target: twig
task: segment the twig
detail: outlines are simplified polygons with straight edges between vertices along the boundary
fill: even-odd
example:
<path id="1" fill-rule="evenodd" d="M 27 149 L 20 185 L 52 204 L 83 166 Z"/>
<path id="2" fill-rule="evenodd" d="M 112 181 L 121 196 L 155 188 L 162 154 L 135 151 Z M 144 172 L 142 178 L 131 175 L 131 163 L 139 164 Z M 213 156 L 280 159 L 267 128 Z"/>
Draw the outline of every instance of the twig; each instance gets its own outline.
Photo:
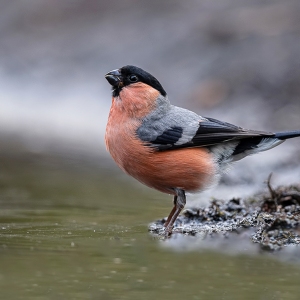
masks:
<path id="1" fill-rule="evenodd" d="M 267 184 L 271 197 L 271 199 L 274 201 L 276 208 L 277 211 L 278 204 L 277 199 L 277 195 L 276 191 L 272 188 L 270 181 L 271 183 L 271 179 L 273 174 L 271 172 L 270 175 L 269 175 L 267 180 Z"/>

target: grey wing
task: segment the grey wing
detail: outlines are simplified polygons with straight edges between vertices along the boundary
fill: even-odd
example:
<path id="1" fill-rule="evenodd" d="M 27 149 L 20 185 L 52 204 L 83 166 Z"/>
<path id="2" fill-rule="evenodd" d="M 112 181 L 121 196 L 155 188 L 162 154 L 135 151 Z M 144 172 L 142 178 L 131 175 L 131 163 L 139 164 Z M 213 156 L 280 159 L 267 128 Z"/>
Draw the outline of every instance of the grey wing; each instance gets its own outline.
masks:
<path id="1" fill-rule="evenodd" d="M 152 147 L 158 150 L 175 149 L 191 141 L 191 140 L 195 135 L 199 127 L 199 122 L 205 119 L 191 111 L 171 105 L 167 111 L 161 112 L 155 111 L 144 119 L 143 120 L 141 126 L 138 128 L 137 133 L 138 137 Z"/>
<path id="2" fill-rule="evenodd" d="M 217 145 L 221 143 L 232 141 L 236 141 L 234 150 L 236 155 L 248 149 L 254 148 L 261 142 L 263 138 L 272 138 L 275 134 L 266 132 L 247 130 L 229 123 L 224 122 L 211 118 L 204 118 L 191 111 L 174 106 L 171 106 L 170 110 L 159 116 L 155 113 L 151 114 L 143 120 L 142 124 L 137 131 L 139 138 L 155 149 L 160 151 L 183 148 L 187 148 L 209 146 Z"/>

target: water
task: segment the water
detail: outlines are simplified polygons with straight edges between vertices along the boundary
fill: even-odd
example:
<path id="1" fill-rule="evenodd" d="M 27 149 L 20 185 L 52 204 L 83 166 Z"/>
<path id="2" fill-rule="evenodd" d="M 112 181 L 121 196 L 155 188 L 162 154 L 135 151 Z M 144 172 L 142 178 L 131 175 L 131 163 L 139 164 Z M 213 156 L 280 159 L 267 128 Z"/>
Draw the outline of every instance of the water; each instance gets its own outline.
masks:
<path id="1" fill-rule="evenodd" d="M 81 163 L 76 160 L 65 160 L 52 156 L 25 153 L 0 155 L 0 281 L 1 299 L 181 299 L 185 297 L 189 299 L 297 299 L 300 292 L 299 282 L 300 268 L 298 263 L 283 262 L 273 255 L 256 252 L 237 254 L 224 252 L 221 248 L 183 251 L 181 247 L 176 248 L 176 239 L 171 246 L 148 233 L 147 226 L 153 220 L 167 215 L 171 206 L 171 198 L 126 181 L 118 174 L 99 167 Z"/>

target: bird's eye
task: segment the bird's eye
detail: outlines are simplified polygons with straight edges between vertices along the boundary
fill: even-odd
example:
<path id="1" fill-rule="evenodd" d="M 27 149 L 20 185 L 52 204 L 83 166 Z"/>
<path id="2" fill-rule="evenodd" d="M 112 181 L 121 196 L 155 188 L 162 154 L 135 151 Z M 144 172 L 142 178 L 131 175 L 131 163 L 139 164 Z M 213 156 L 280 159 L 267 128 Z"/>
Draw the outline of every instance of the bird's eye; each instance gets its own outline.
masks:
<path id="1" fill-rule="evenodd" d="M 138 77 L 135 75 L 132 74 L 128 76 L 128 79 L 132 82 L 137 82 L 138 81 Z"/>

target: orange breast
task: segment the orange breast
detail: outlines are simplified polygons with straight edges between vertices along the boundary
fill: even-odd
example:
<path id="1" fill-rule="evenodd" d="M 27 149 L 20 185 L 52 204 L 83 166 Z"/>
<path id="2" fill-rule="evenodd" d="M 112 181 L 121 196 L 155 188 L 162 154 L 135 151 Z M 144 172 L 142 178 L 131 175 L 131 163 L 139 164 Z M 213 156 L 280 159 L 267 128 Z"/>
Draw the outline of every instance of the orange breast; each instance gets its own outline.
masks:
<path id="1" fill-rule="evenodd" d="M 136 130 L 140 126 L 140 121 L 128 118 L 117 112 L 112 108 L 106 130 L 106 142 L 107 148 L 113 158 L 119 166 L 122 169 L 127 173 L 146 185 L 165 193 L 174 194 L 172 188 L 180 188 L 186 191 L 193 192 L 205 189 L 209 185 L 214 181 L 216 171 L 216 167 L 211 155 L 207 149 L 203 148 L 190 148 L 158 152 L 144 145 L 135 134 Z"/>
<path id="2" fill-rule="evenodd" d="M 200 148 L 195 148 L 193 149 L 182 149 L 159 152 L 152 153 L 146 156 L 147 160 L 143 157 L 139 157 L 139 164 L 132 170 L 125 170 L 131 175 L 147 185 L 163 192 L 168 193 L 173 193 L 172 188 L 180 188 L 189 192 L 194 192 L 202 190 L 208 187 L 214 181 L 215 167 L 212 158 L 206 149 Z"/>

